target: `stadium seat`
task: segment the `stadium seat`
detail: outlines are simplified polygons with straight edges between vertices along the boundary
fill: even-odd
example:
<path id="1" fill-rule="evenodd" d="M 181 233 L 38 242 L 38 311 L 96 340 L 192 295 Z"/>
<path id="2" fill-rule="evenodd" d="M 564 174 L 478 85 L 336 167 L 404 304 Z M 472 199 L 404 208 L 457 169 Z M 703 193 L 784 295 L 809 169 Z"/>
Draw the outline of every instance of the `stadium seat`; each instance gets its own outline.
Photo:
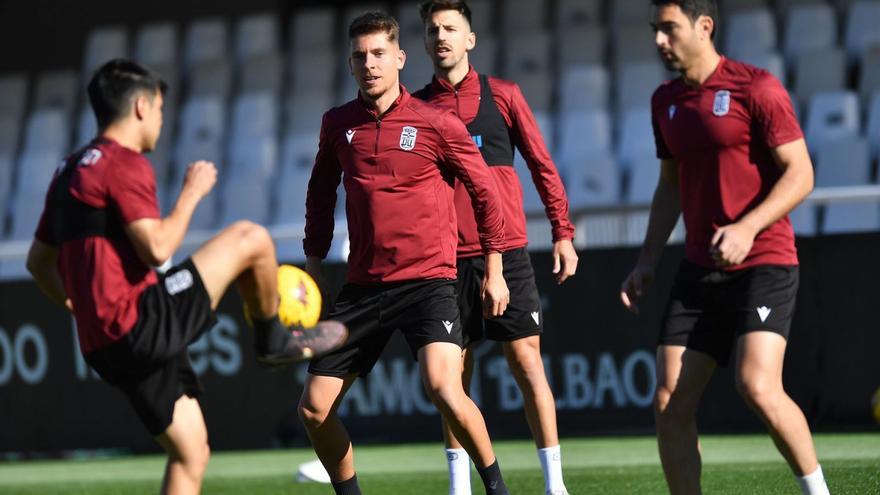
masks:
<path id="1" fill-rule="evenodd" d="M 28 84 L 28 79 L 26 75 L 22 73 L 10 73 L 0 76 L 0 116 L 5 116 L 20 120 L 24 113 L 27 104 Z"/>
<path id="2" fill-rule="evenodd" d="M 36 109 L 28 118 L 25 130 L 24 150 L 32 150 L 47 149 L 57 152 L 66 153 L 69 146 L 71 131 L 67 116 L 62 110 L 53 108 Z"/>
<path id="3" fill-rule="evenodd" d="M 565 67 L 562 72 L 561 80 L 559 108 L 572 112 L 604 108 L 609 108 L 610 98 L 610 77 L 606 68 L 601 65 L 576 65 Z"/>
<path id="4" fill-rule="evenodd" d="M 195 21 L 188 26 L 184 43 L 184 61 L 192 76 L 202 69 L 201 64 L 208 62 L 215 62 L 225 60 L 228 55 L 228 30 L 226 22 L 222 19 L 204 19 Z"/>
<path id="5" fill-rule="evenodd" d="M 750 10 L 737 12 L 732 14 L 725 26 L 723 33 L 724 37 L 724 52 L 730 57 L 736 59 L 743 59 L 749 54 L 776 50 L 777 36 L 775 20 L 772 12 L 767 8 L 759 8 Z"/>
<path id="6" fill-rule="evenodd" d="M 284 72 L 284 58 L 282 54 L 277 52 L 272 52 L 250 57 L 239 64 L 238 91 L 243 92 L 270 92 L 277 95 L 282 92 Z"/>
<path id="7" fill-rule="evenodd" d="M 802 53 L 799 57 L 805 63 L 798 63 L 795 70 L 794 85 L 794 93 L 801 105 L 809 102 L 813 95 L 819 92 L 840 90 L 846 88 L 846 58 L 842 50 L 838 48 L 826 48 Z"/>
<path id="8" fill-rule="evenodd" d="M 266 225 L 270 209 L 270 196 L 266 194 L 267 190 L 265 182 L 253 180 L 236 180 L 234 181 L 227 181 L 222 189 L 220 204 L 220 227 L 227 226 L 239 220 L 247 220 Z"/>
<path id="9" fill-rule="evenodd" d="M 48 181 L 43 185 L 43 189 L 30 192 L 24 192 L 16 191 L 11 208 L 11 227 L 8 240 L 27 240 L 32 239 L 45 203 L 45 193 L 48 186 Z"/>
<path id="10" fill-rule="evenodd" d="M 271 188 L 278 161 L 277 139 L 273 136 L 250 137 L 248 140 L 234 141 L 227 158 L 227 178 L 222 189 L 222 201 L 220 202 L 222 210 L 221 223 L 227 225 L 237 220 L 248 219 L 263 224 L 269 220 L 270 203 L 272 199 Z"/>
<path id="11" fill-rule="evenodd" d="M 180 128 L 174 150 L 169 180 L 169 184 L 181 184 L 187 167 L 191 163 L 198 160 L 206 160 L 214 162 L 219 172 L 218 183 L 224 180 L 223 153 L 223 139 L 225 139 L 225 106 L 218 97 L 192 97 L 185 103 L 181 113 Z M 206 198 L 197 210 L 192 225 L 196 228 L 205 228 L 213 226 L 216 193 Z"/>
<path id="12" fill-rule="evenodd" d="M 335 26 L 335 9 L 331 6 L 319 6 L 298 11 L 293 15 L 290 25 L 292 51 L 297 55 L 304 54 L 314 50 L 330 50 L 336 45 Z"/>
<path id="13" fill-rule="evenodd" d="M 506 43 L 504 51 L 504 70 L 508 78 L 518 82 L 520 77 L 536 74 L 551 74 L 550 60 L 551 48 L 551 38 L 548 32 L 532 32 L 531 33 L 518 35 Z"/>
<path id="14" fill-rule="evenodd" d="M 610 10 L 610 23 L 613 30 L 625 25 L 634 26 L 642 26 L 650 32 L 648 25 L 650 18 L 651 9 L 647 7 L 646 3 L 641 0 L 615 0 L 608 3 Z"/>
<path id="15" fill-rule="evenodd" d="M 189 95 L 194 96 L 212 96 L 224 99 L 230 94 L 232 83 L 232 68 L 226 60 L 213 60 L 200 62 L 192 66 L 189 78 Z"/>
<path id="16" fill-rule="evenodd" d="M 524 74 L 514 79 L 518 83 L 525 98 L 532 110 L 536 112 L 549 112 L 552 101 L 552 79 L 549 73 L 536 73 L 534 74 Z"/>
<path id="17" fill-rule="evenodd" d="M 830 5 L 821 3 L 809 3 L 811 4 L 793 6 L 787 16 L 783 49 L 787 63 L 793 67 L 801 54 L 833 47 L 837 40 L 837 23 L 834 10 Z"/>
<path id="18" fill-rule="evenodd" d="M 80 110 L 76 123 L 76 134 L 73 148 L 78 149 L 89 143 L 97 134 L 97 124 L 95 115 L 91 108 L 92 107 L 85 107 Z"/>
<path id="19" fill-rule="evenodd" d="M 19 119 L 8 115 L 0 114 L 0 154 L 15 154 L 18 148 L 21 129 Z"/>
<path id="20" fill-rule="evenodd" d="M 39 196 L 41 200 L 45 197 L 46 190 L 55 172 L 58 168 L 64 156 L 65 151 L 46 148 L 26 149 L 19 155 L 16 167 L 18 172 L 16 178 L 13 193 L 16 197 L 29 196 Z"/>
<path id="21" fill-rule="evenodd" d="M 67 117 L 72 117 L 77 104 L 78 96 L 78 85 L 76 72 L 61 70 L 41 73 L 37 77 L 32 106 L 34 108 L 57 108 L 62 109 Z"/>
<path id="22" fill-rule="evenodd" d="M 810 204 L 801 204 L 794 209 L 789 215 L 790 220 L 794 231 L 797 236 L 814 236 L 817 232 L 817 206 Z"/>
<path id="23" fill-rule="evenodd" d="M 342 28 L 345 35 L 345 39 L 347 39 L 348 28 L 353 20 L 364 13 L 370 11 L 374 11 L 391 12 L 388 8 L 388 2 L 380 0 L 368 1 L 370 0 L 366 0 L 355 4 L 350 3 L 345 6 L 342 15 Z M 349 43 L 345 43 L 346 48 Z"/>
<path id="24" fill-rule="evenodd" d="M 722 8 L 722 20 L 729 19 L 731 15 L 740 12 L 766 8 L 768 3 L 767 0 L 725 0 L 720 7 Z"/>
<path id="25" fill-rule="evenodd" d="M 781 55 L 775 52 L 747 53 L 741 61 L 766 70 L 772 74 L 780 81 L 784 84 L 786 81 L 786 66 Z"/>
<path id="26" fill-rule="evenodd" d="M 558 127 L 559 131 L 558 160 L 563 163 L 576 163 L 583 160 L 588 156 L 595 154 L 611 154 L 612 132 L 611 118 L 608 111 L 603 109 L 582 112 L 562 113 L 559 117 Z"/>
<path id="27" fill-rule="evenodd" d="M 629 180 L 624 199 L 628 204 L 650 203 L 657 186 L 660 175 L 660 161 L 654 152 L 646 152 L 643 154 L 633 159 L 630 165 Z"/>
<path id="28" fill-rule="evenodd" d="M 12 181 L 15 161 L 11 152 L 0 150 L 0 238 L 2 238 L 4 233 L 4 220 L 7 209 L 7 202 L 12 191 Z"/>
<path id="29" fill-rule="evenodd" d="M 868 103 L 870 97 L 875 91 L 880 90 L 880 43 L 876 46 L 872 47 L 866 51 L 859 65 L 859 77 L 858 88 L 863 103 Z"/>
<path id="30" fill-rule="evenodd" d="M 121 26 L 113 26 L 95 29 L 88 34 L 85 46 L 85 51 L 82 74 L 83 80 L 87 83 L 91 78 L 95 70 L 109 60 L 117 58 L 124 58 L 129 56 L 128 39 L 128 34 L 125 28 Z"/>
<path id="31" fill-rule="evenodd" d="M 143 25 L 136 33 L 133 53 L 135 60 L 152 67 L 178 64 L 178 47 L 177 30 L 172 21 Z"/>
<path id="32" fill-rule="evenodd" d="M 816 164 L 817 171 L 816 178 L 816 187 L 830 187 L 864 185 L 869 184 L 871 172 L 868 141 L 857 136 L 849 136 L 823 143 L 818 149 Z M 862 202 L 836 202 L 826 205 L 822 233 L 838 233 L 860 231 L 872 231 L 880 229 L 880 204 L 877 200 Z"/>
<path id="33" fill-rule="evenodd" d="M 278 98 L 270 92 L 255 92 L 238 95 L 233 104 L 231 126 L 231 141 L 241 141 L 245 143 L 250 139 L 267 136 L 276 136 L 279 130 L 280 108 Z"/>
<path id="34" fill-rule="evenodd" d="M 586 26 L 569 26 L 559 32 L 558 49 L 560 67 L 565 67 L 571 65 L 595 65 L 604 63 L 606 50 L 606 33 L 604 28 L 598 25 L 588 25 Z"/>
<path id="35" fill-rule="evenodd" d="M 880 90 L 876 90 L 870 100 L 867 116 L 866 131 L 866 138 L 868 139 L 871 149 L 871 153 L 872 159 L 880 158 Z"/>
<path id="36" fill-rule="evenodd" d="M 311 51 L 293 54 L 289 68 L 293 92 L 323 90 L 334 87 L 336 78 L 331 64 L 325 63 L 333 58 L 335 52 L 330 48 L 316 49 Z M 407 62 L 407 71 L 409 68 L 409 62 Z"/>
<path id="37" fill-rule="evenodd" d="M 334 103 L 334 96 L 332 91 L 326 89 L 307 92 L 297 92 L 285 101 L 285 134 L 310 133 L 316 134 L 320 131 L 323 114 L 330 109 Z"/>
<path id="38" fill-rule="evenodd" d="M 400 74 L 401 83 L 411 92 L 421 88 L 430 82 L 433 75 L 433 65 L 425 50 L 423 39 L 411 37 L 408 39 L 404 39 L 401 46 L 407 54 L 405 68 Z M 350 80 L 352 79 L 350 75 L 346 73 L 346 77 Z M 353 98 L 352 94 L 348 99 Z"/>
<path id="39" fill-rule="evenodd" d="M 634 108 L 623 113 L 622 119 L 618 120 L 617 145 L 617 156 L 621 166 L 625 169 L 631 169 L 640 157 L 648 156 L 656 152 L 656 148 L 651 121 L 651 109 L 647 106 Z"/>
<path id="40" fill-rule="evenodd" d="M 529 33 L 544 30 L 546 25 L 546 17 L 548 4 L 547 0 L 507 0 L 501 3 L 501 29 L 502 35 L 508 43 L 519 37 L 520 33 Z"/>
<path id="41" fill-rule="evenodd" d="M 557 0 L 556 4 L 555 29 L 559 30 L 580 29 L 597 26 L 603 23 L 602 12 L 602 0 Z"/>
<path id="42" fill-rule="evenodd" d="M 479 36 L 476 46 L 469 54 L 469 60 L 478 72 L 490 75 L 498 75 L 498 44 L 497 37 L 488 33 L 485 35 Z"/>
<path id="43" fill-rule="evenodd" d="M 622 26 L 612 33 L 611 44 L 612 56 L 611 63 L 614 70 L 619 71 L 624 65 L 645 62 L 659 62 L 658 54 L 653 32 L 648 24 L 638 24 L 630 26 Z"/>
<path id="44" fill-rule="evenodd" d="M 276 214 L 272 219 L 276 224 L 301 223 L 305 221 L 305 207 L 307 186 L 315 160 L 318 146 L 318 134 L 295 134 L 287 137 L 283 144 L 278 176 L 276 193 L 277 201 Z"/>
<path id="45" fill-rule="evenodd" d="M 615 88 L 615 101 L 618 114 L 629 109 L 643 106 L 650 103 L 651 96 L 658 86 L 667 78 L 667 74 L 660 62 L 655 60 L 646 62 L 624 64 L 616 75 Z"/>
<path id="46" fill-rule="evenodd" d="M 775 11 L 778 19 L 785 20 L 796 10 L 800 8 L 818 5 L 826 5 L 829 3 L 825 0 L 774 0 Z"/>
<path id="47" fill-rule="evenodd" d="M 846 20 L 844 43 L 851 60 L 859 60 L 869 47 L 880 45 L 880 8 L 880 1 L 856 1 L 850 6 Z"/>
<path id="48" fill-rule="evenodd" d="M 563 165 L 566 171 L 565 184 L 571 209 L 585 208 L 599 206 L 611 206 L 617 204 L 620 199 L 620 183 L 619 170 L 613 157 L 609 154 L 598 153 L 584 156 Z"/>
<path id="49" fill-rule="evenodd" d="M 277 16 L 273 13 L 260 13 L 246 16 L 238 19 L 235 25 L 235 54 L 238 61 L 244 61 L 254 57 L 270 54 L 276 54 L 280 52 L 280 36 Z"/>
<path id="50" fill-rule="evenodd" d="M 807 112 L 805 131 L 807 143 L 811 151 L 815 152 L 823 143 L 840 138 L 858 135 L 860 126 L 860 114 L 858 95 L 851 91 L 818 92 L 812 99 Z"/>

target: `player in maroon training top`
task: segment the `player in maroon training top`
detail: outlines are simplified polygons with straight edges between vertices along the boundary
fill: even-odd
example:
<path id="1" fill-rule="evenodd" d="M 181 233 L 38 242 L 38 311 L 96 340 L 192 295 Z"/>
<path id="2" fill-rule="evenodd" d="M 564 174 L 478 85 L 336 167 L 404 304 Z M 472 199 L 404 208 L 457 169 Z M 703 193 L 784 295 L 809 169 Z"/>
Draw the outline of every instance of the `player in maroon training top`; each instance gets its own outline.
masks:
<path id="1" fill-rule="evenodd" d="M 162 493 L 198 493 L 209 453 L 205 424 L 197 398 L 202 391 L 187 354 L 187 346 L 215 324 L 214 310 L 229 285 L 236 282 L 255 325 L 257 358 L 272 365 L 293 362 L 341 343 L 346 328 L 338 323 L 323 323 L 316 332 L 290 334 L 278 320 L 277 264 L 273 242 L 264 228 L 248 222 L 236 223 L 205 243 L 187 260 L 160 276 L 152 269 L 169 259 L 182 241 L 197 203 L 212 190 L 218 173 L 212 163 L 201 161 L 189 165 L 178 200 L 168 217 L 161 217 L 157 202 L 155 177 L 150 163 L 142 153 L 154 150 L 162 125 L 162 108 L 166 85 L 159 76 L 134 62 L 118 59 L 102 65 L 87 88 L 100 131 L 91 143 L 68 157 L 53 178 L 26 265 L 48 298 L 74 312 L 82 354 L 105 381 L 121 389 L 150 433 L 169 455 Z"/>
<path id="2" fill-rule="evenodd" d="M 447 420 L 474 460 L 489 494 L 507 494 L 480 410 L 463 391 L 461 372 L 462 327 L 455 298 L 456 256 L 456 214 L 453 202 L 453 180 L 460 180 L 469 192 L 476 214 L 482 248 L 487 254 L 487 269 L 483 287 L 487 314 L 500 317 L 507 305 L 508 291 L 502 275 L 501 251 L 504 247 L 504 221 L 494 183 L 464 125 L 452 113 L 410 96 L 398 81 L 406 56 L 399 46 L 397 21 L 383 13 L 369 12 L 355 19 L 349 28 L 350 53 L 349 66 L 360 88 L 357 98 L 324 114 L 317 156 L 308 188 L 304 247 L 309 272 L 319 279 L 320 265 L 331 244 L 337 185 L 344 183 L 351 250 L 347 281 L 331 312 L 331 317 L 345 323 L 352 332 L 346 345 L 311 362 L 299 411 L 314 447 L 338 494 L 359 494 L 350 439 L 336 412 L 342 397 L 357 377 L 370 372 L 394 330 L 400 329 L 418 363 L 428 396 Z"/>
<path id="3" fill-rule="evenodd" d="M 789 96 L 782 84 L 766 71 L 718 55 L 713 43 L 718 10 L 713 0 L 654 0 L 653 23 L 659 54 L 666 67 L 682 75 L 661 85 L 652 96 L 652 117 L 661 173 L 653 200 L 645 242 L 636 267 L 622 284 L 621 301 L 635 313 L 636 303 L 652 281 L 658 259 L 679 215 L 683 213 L 687 234 L 684 256 L 667 306 L 657 352 L 656 419 L 660 456 L 671 493 L 700 493 L 700 462 L 695 416 L 701 394 L 716 367 L 734 359 L 737 388 L 748 404 L 764 421 L 776 445 L 796 475 L 804 493 L 828 493 L 804 415 L 782 386 L 783 360 L 792 319 L 798 283 L 798 262 L 788 213 L 809 194 L 813 185 L 812 165 Z"/>
<path id="4" fill-rule="evenodd" d="M 471 10 L 464 0 L 429 0 L 421 4 L 420 12 L 425 28 L 425 47 L 433 63 L 435 76 L 431 83 L 413 95 L 455 112 L 465 124 L 491 172 L 502 199 L 505 222 L 504 276 L 510 291 L 510 303 L 503 317 L 484 319 L 479 311 L 479 290 L 483 272 L 474 213 L 463 184 L 456 184 L 455 200 L 458 219 L 458 297 L 466 341 L 464 382 L 469 385 L 473 368 L 473 347 L 486 338 L 501 342 L 511 371 L 523 393 L 526 416 L 536 444 L 544 473 L 546 492 L 553 494 L 567 494 L 562 475 L 554 396 L 545 374 L 540 348 L 543 318 L 534 272 L 526 247 L 528 243 L 521 183 L 513 165 L 515 148 L 520 150 L 531 172 L 531 179 L 543 202 L 552 227 L 554 271 L 559 284 L 575 273 L 578 258 L 572 244 L 574 228 L 568 217 L 568 203 L 564 187 L 530 108 L 516 83 L 478 73 L 469 63 L 469 51 L 476 46 L 476 35 L 471 28 Z M 450 494 L 471 493 L 469 459 L 452 433 L 444 427 L 450 478 Z"/>

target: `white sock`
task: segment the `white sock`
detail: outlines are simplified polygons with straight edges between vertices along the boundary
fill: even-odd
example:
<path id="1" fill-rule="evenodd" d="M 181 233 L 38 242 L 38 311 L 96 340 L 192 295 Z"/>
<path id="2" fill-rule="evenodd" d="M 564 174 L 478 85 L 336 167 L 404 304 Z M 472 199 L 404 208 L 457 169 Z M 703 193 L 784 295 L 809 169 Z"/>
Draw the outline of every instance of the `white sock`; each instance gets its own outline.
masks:
<path id="1" fill-rule="evenodd" d="M 545 488 L 548 494 L 568 494 L 563 481 L 560 445 L 536 450 L 541 464 L 545 481 Z"/>
<path id="2" fill-rule="evenodd" d="M 463 449 L 445 449 L 448 464 L 449 476 L 449 495 L 471 495 L 471 489 L 470 474 L 471 476 L 470 459 L 468 453 Z"/>
<path id="3" fill-rule="evenodd" d="M 818 466 L 816 470 L 812 473 L 804 476 L 795 476 L 804 495 L 829 495 L 829 491 L 825 481 L 821 466 Z"/>

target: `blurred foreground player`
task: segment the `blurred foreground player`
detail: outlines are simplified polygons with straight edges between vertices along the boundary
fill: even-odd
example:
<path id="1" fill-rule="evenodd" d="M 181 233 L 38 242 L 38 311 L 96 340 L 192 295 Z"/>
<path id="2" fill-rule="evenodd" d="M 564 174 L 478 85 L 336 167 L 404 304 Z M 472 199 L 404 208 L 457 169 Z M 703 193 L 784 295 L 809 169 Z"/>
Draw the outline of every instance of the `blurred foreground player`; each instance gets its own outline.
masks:
<path id="1" fill-rule="evenodd" d="M 764 423 L 805 494 L 828 494 L 804 414 L 783 389 L 782 370 L 798 285 L 798 261 L 789 214 L 809 193 L 813 185 L 813 168 L 786 88 L 766 71 L 718 55 L 712 42 L 717 24 L 717 7 L 713 0 L 654 0 L 652 24 L 660 57 L 667 68 L 682 75 L 661 85 L 652 96 L 652 118 L 661 172 L 653 200 L 645 241 L 636 267 L 622 284 L 621 299 L 630 310 L 637 312 L 636 302 L 650 285 L 663 248 L 681 213 L 687 230 L 684 256 L 669 299 L 657 350 L 655 413 L 660 456 L 670 491 L 676 494 L 700 493 L 701 462 L 695 417 L 700 397 L 717 365 L 726 366 L 733 355 L 738 391 Z"/>
<path id="2" fill-rule="evenodd" d="M 309 272 L 319 280 L 321 262 L 331 246 L 337 185 L 343 180 L 351 248 L 347 281 L 330 314 L 350 328 L 351 336 L 344 346 L 312 361 L 300 404 L 300 415 L 317 454 L 327 470 L 337 495 L 359 494 L 351 440 L 337 413 L 341 400 L 356 379 L 369 373 L 394 331 L 400 329 L 419 364 L 421 377 L 428 395 L 473 458 L 488 494 L 507 494 L 481 413 L 464 391 L 461 381 L 462 330 L 455 294 L 456 215 L 453 200 L 453 179 L 463 181 L 472 199 L 487 267 L 482 287 L 486 315 L 499 316 L 505 312 L 509 295 L 502 275 L 503 217 L 491 176 L 463 124 L 451 113 L 412 97 L 398 81 L 406 56 L 399 46 L 397 21 L 383 13 L 369 12 L 355 19 L 349 28 L 350 68 L 359 86 L 359 97 L 324 114 L 317 156 L 308 187 L 304 248 Z"/>
<path id="3" fill-rule="evenodd" d="M 74 312 L 80 347 L 85 359 L 105 380 L 123 391 L 144 425 L 168 454 L 162 493 L 198 494 L 209 457 L 207 433 L 199 402 L 200 386 L 187 355 L 187 346 L 215 324 L 215 308 L 230 284 L 236 283 L 256 329 L 255 348 L 258 360 L 271 366 L 295 362 L 338 345 L 345 339 L 345 326 L 328 322 L 306 332 L 287 330 L 278 319 L 277 264 L 273 242 L 264 227 L 248 222 L 237 222 L 209 240 L 188 259 L 160 277 L 152 268 L 168 260 L 180 245 L 197 204 L 213 188 L 218 174 L 213 164 L 201 161 L 189 165 L 178 200 L 168 217 L 160 217 L 152 166 L 143 153 L 154 149 L 162 128 L 162 107 L 166 84 L 157 74 L 131 61 L 116 59 L 105 64 L 96 73 L 87 88 L 100 133 L 90 144 L 69 156 L 55 174 L 48 191 L 45 206 L 27 260 L 28 269 L 48 298 Z"/>
<path id="4" fill-rule="evenodd" d="M 483 320 L 480 310 L 479 291 L 484 269 L 473 209 L 463 184 L 457 182 L 455 194 L 459 241 L 457 253 L 458 297 L 465 343 L 463 384 L 468 390 L 473 372 L 473 348 L 485 339 L 500 341 L 510 369 L 523 395 L 525 415 L 536 445 L 544 476 L 546 494 L 567 495 L 562 473 L 561 454 L 557 429 L 555 400 L 545 373 L 540 344 L 543 322 L 541 303 L 527 246 L 528 242 L 521 184 L 514 167 L 514 148 L 519 149 L 531 172 L 531 179 L 541 198 L 552 227 L 554 268 L 557 282 L 562 283 L 576 272 L 578 258 L 572 243 L 574 228 L 568 217 L 568 202 L 564 187 L 529 106 L 516 83 L 480 74 L 469 62 L 469 53 L 477 44 L 477 35 L 471 29 L 471 10 L 464 0 L 429 0 L 421 4 L 420 12 L 424 25 L 425 48 L 433 63 L 435 76 L 431 83 L 413 95 L 457 113 L 480 150 L 499 191 L 505 217 L 504 277 L 510 291 L 510 303 L 503 316 Z M 450 495 L 470 494 L 470 464 L 467 454 L 448 427 L 444 427 L 450 482 Z"/>

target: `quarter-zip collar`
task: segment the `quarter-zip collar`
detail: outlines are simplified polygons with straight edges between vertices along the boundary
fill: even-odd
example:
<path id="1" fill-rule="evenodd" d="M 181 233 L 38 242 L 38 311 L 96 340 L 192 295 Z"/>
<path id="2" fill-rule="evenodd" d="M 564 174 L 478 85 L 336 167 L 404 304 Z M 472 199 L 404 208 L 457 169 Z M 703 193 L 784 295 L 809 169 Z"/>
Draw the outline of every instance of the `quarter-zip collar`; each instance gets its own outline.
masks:
<path id="1" fill-rule="evenodd" d="M 360 91 L 359 90 L 357 99 L 366 112 L 370 114 L 375 120 L 380 121 L 386 118 L 391 114 L 395 112 L 400 108 L 404 107 L 409 100 L 411 96 L 404 86 L 401 83 L 399 86 L 400 90 L 400 94 L 396 100 L 392 104 L 385 113 L 381 116 L 378 115 L 378 111 L 364 99 Z"/>

